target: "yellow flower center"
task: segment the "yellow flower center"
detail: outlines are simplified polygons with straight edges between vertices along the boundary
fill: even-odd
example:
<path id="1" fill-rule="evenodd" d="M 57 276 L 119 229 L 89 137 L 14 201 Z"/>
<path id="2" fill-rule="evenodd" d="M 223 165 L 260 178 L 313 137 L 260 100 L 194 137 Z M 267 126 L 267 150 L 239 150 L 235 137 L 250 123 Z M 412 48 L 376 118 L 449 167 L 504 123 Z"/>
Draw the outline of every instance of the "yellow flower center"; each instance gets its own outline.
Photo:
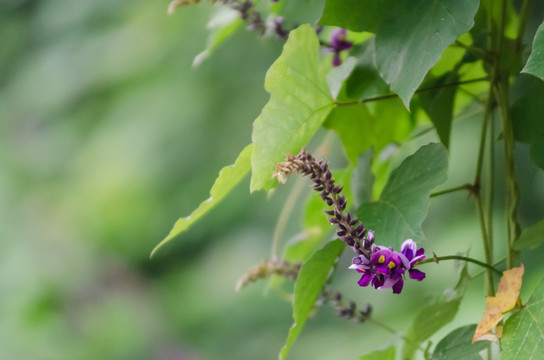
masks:
<path id="1" fill-rule="evenodd" d="M 395 267 L 397 265 L 392 261 L 390 261 L 388 265 L 389 268 L 391 269 Z"/>
<path id="2" fill-rule="evenodd" d="M 380 264 L 384 262 L 385 260 L 385 259 L 384 255 L 381 255 L 378 260 L 378 264 L 379 262 Z"/>

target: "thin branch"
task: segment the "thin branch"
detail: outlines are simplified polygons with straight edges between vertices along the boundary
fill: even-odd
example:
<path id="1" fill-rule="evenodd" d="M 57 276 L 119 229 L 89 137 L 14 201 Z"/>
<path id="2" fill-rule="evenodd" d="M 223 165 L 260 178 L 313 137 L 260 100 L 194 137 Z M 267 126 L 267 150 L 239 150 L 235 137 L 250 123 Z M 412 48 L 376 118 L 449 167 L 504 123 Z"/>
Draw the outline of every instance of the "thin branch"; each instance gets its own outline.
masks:
<path id="1" fill-rule="evenodd" d="M 454 192 L 463 190 L 467 190 L 471 193 L 475 192 L 474 191 L 474 185 L 467 183 L 465 184 L 451 188 L 435 192 L 430 194 L 430 197 L 434 197 Z"/>
<path id="2" fill-rule="evenodd" d="M 443 256 L 439 257 L 435 255 L 433 258 L 428 258 L 418 263 L 420 264 L 431 263 L 433 262 L 438 264 L 440 261 L 449 260 L 460 260 L 473 263 L 495 272 L 497 274 L 502 276 L 502 272 L 501 272 L 491 265 L 489 265 L 481 261 L 471 258 L 463 256 L 453 255 L 447 256 Z"/>
<path id="3" fill-rule="evenodd" d="M 443 88 L 451 87 L 478 82 L 484 81 L 488 81 L 489 77 L 485 77 L 477 78 L 473 79 L 460 81 L 423 88 L 416 90 L 415 93 L 418 93 L 435 90 Z M 386 94 L 379 96 L 370 98 L 359 101 L 355 101 L 340 103 L 336 103 L 337 106 L 347 106 L 360 104 L 389 99 L 396 98 L 399 96 L 396 94 Z"/>

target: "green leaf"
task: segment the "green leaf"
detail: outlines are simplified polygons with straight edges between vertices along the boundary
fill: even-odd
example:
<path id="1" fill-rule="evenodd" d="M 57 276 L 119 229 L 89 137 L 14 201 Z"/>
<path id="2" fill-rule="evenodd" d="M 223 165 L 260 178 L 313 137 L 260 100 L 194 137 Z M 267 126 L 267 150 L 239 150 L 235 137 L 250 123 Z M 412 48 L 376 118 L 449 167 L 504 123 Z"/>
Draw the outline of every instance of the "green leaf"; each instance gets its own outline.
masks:
<path id="1" fill-rule="evenodd" d="M 465 264 L 460 275 L 460 278 L 453 292 L 450 290 L 445 292 L 442 298 L 436 299 L 429 305 L 423 308 L 416 316 L 411 326 L 406 335 L 406 343 L 403 349 L 403 359 L 411 359 L 421 343 L 426 340 L 445 325 L 453 320 L 458 310 L 459 305 L 465 292 L 467 283 L 469 279 L 467 268 Z"/>
<path id="2" fill-rule="evenodd" d="M 454 101 L 457 88 L 453 86 L 445 87 L 441 87 L 445 84 L 450 84 L 458 81 L 457 72 L 450 72 L 438 78 L 433 78 L 425 83 L 425 88 L 437 87 L 438 89 L 431 91 L 427 91 L 419 93 L 419 99 L 422 107 L 429 116 L 435 127 L 441 141 L 447 149 L 449 146 L 450 134 L 453 115 Z"/>
<path id="3" fill-rule="evenodd" d="M 355 167 L 351 180 L 351 187 L 353 194 L 353 204 L 356 208 L 365 203 L 373 201 L 373 195 L 374 175 L 372 172 L 372 164 L 374 156 L 374 151 L 372 148 L 358 156 L 356 169 Z"/>
<path id="4" fill-rule="evenodd" d="M 538 77 L 542 80 L 544 80 L 544 21 L 539 27 L 537 31 L 533 42 L 532 51 L 527 63 L 523 69 L 522 72 L 528 73 Z"/>
<path id="5" fill-rule="evenodd" d="M 213 14 L 206 27 L 211 30 L 207 40 L 207 48 L 196 56 L 193 61 L 193 66 L 197 67 L 217 49 L 221 44 L 232 36 L 240 27 L 244 22 L 240 17 L 238 12 L 226 7 L 220 7 L 215 14 Z"/>
<path id="6" fill-rule="evenodd" d="M 541 357 L 544 346 L 544 281 L 542 281 L 535 290 L 528 303 L 518 312 L 512 315 L 506 322 L 503 331 L 503 335 L 501 341 L 503 351 L 500 358 L 509 359 L 537 359 Z"/>
<path id="7" fill-rule="evenodd" d="M 472 338 L 477 327 L 476 323 L 458 328 L 451 332 L 440 341 L 435 348 L 431 360 L 455 360 L 459 359 L 468 360 L 479 360 L 483 358 L 478 353 L 489 346 L 489 342 L 481 341 L 471 344 Z"/>
<path id="8" fill-rule="evenodd" d="M 327 82 L 332 96 L 335 100 L 337 98 L 340 91 L 343 83 L 350 75 L 354 68 L 357 61 L 355 57 L 348 57 L 341 65 L 330 70 L 327 76 Z"/>
<path id="9" fill-rule="evenodd" d="M 280 57 L 276 60 L 267 73 L 265 81 L 265 88 L 271 95 L 270 101 L 266 104 L 258 118 L 254 121 L 252 138 L 255 145 L 252 157 L 252 175 L 250 189 L 252 191 L 263 189 L 268 190 L 274 187 L 278 182 L 271 177 L 277 163 L 283 161 L 286 153 L 298 153 L 308 142 L 321 125 L 333 107 L 334 103 L 327 85 L 326 76 L 318 58 L 319 42 L 313 28 L 308 25 L 303 25 L 291 32 Z"/>
<path id="10" fill-rule="evenodd" d="M 364 31 L 375 32 L 384 17 L 390 12 L 392 7 L 398 2 L 394 0 L 327 0 L 324 7 L 321 19 L 319 21 L 319 25 L 323 25 L 336 26 L 359 32 Z"/>
<path id="11" fill-rule="evenodd" d="M 513 247 L 516 250 L 520 250 L 528 248 L 533 249 L 539 247 L 544 240 L 544 219 L 535 224 L 523 230 L 519 238 L 514 242 Z"/>
<path id="12" fill-rule="evenodd" d="M 321 249 L 314 253 L 310 259 L 301 267 L 298 277 L 295 283 L 294 293 L 293 313 L 294 323 L 290 329 L 285 345 L 281 350 L 280 355 L 280 359 L 285 359 L 294 341 L 300 332 L 310 313 L 314 306 L 323 285 L 331 269 L 342 252 L 345 244 L 339 240 L 335 240 L 328 243 Z"/>
<path id="13" fill-rule="evenodd" d="M 170 232 L 151 252 L 151 257 L 162 247 L 167 243 L 186 230 L 194 223 L 219 203 L 245 176 L 251 168 L 250 159 L 254 144 L 250 144 L 243 149 L 233 165 L 227 166 L 221 170 L 210 191 L 210 197 L 201 203 L 199 207 L 188 216 L 177 220 Z"/>
<path id="14" fill-rule="evenodd" d="M 349 106 L 339 106 L 334 108 L 325 122 L 324 127 L 334 130 L 338 133 L 343 144 L 346 155 L 350 162 L 355 164 L 359 155 L 371 147 L 378 153 L 386 146 L 393 142 L 404 140 L 411 130 L 412 126 L 408 118 L 404 116 L 382 116 L 381 107 L 375 107 L 376 115 L 372 114 L 366 104 L 353 104 Z M 389 101 L 387 112 L 392 111 L 396 114 L 395 107 L 393 99 Z M 406 112 L 402 106 L 399 100 L 400 110 Z"/>
<path id="15" fill-rule="evenodd" d="M 366 105 L 361 104 L 350 106 L 341 106 L 333 109 L 324 124 L 325 128 L 334 130 L 338 133 L 343 144 L 346 156 L 352 163 L 356 163 L 358 155 L 367 150 L 374 145 L 377 139 L 374 129 L 376 122 Z"/>
<path id="16" fill-rule="evenodd" d="M 432 189 L 446 180 L 448 163 L 447 152 L 441 144 L 432 143 L 422 147 L 414 154 L 410 156 L 393 172 L 378 201 L 362 205 L 357 211 L 358 218 L 370 229 L 374 230 L 378 243 L 386 245 L 399 247 L 405 239 L 411 238 L 417 241 L 422 239 L 421 225 L 427 215 L 429 203 L 429 196 Z"/>
<path id="17" fill-rule="evenodd" d="M 395 360 L 395 346 L 391 346 L 383 350 L 377 350 L 363 356 L 359 357 L 359 360 Z"/>
<path id="18" fill-rule="evenodd" d="M 516 80 L 513 86 L 513 91 L 517 90 L 523 94 L 516 100 L 514 101 L 511 108 L 511 113 L 514 131 L 515 140 L 530 144 L 530 153 L 533 163 L 540 168 L 544 170 L 544 121 L 542 121 L 544 112 L 544 103 L 542 100 L 544 97 L 544 83 L 540 80 L 533 77 L 520 75 Z"/>
<path id="19" fill-rule="evenodd" d="M 410 100 L 431 67 L 436 64 L 444 50 L 462 34 L 470 30 L 474 23 L 473 19 L 479 5 L 479 0 L 399 0 L 397 5 L 389 16 L 383 20 L 376 33 L 376 63 L 384 79 L 403 100 L 405 105 L 408 109 Z"/>
<path id="20" fill-rule="evenodd" d="M 364 43 L 356 46 L 354 48 L 351 52 L 352 55 L 357 56 L 358 61 L 357 65 L 346 82 L 345 88 L 347 96 L 358 101 L 362 101 L 370 98 L 389 93 L 389 87 L 381 77 L 378 70 L 375 65 L 374 61 L 375 55 L 375 39 L 373 38 Z"/>

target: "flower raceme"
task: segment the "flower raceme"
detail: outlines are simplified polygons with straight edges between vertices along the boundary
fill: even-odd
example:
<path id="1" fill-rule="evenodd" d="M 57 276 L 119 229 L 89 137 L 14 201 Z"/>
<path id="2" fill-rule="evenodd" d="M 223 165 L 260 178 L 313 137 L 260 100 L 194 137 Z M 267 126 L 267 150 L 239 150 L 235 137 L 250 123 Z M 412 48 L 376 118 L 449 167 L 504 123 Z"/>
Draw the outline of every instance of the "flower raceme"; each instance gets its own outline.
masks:
<path id="1" fill-rule="evenodd" d="M 346 211 L 347 201 L 342 193 L 342 186 L 335 185 L 335 181 L 329 169 L 326 161 L 318 161 L 310 154 L 303 149 L 298 155 L 287 155 L 286 161 L 276 164 L 276 170 L 274 176 L 283 184 L 286 180 L 286 176 L 293 172 L 297 172 L 310 178 L 314 183 L 312 188 L 318 192 L 325 203 L 334 209 L 325 211 L 328 216 L 329 224 L 338 226 L 337 236 L 349 246 L 350 246 L 357 255 L 353 260 L 350 269 L 355 269 L 362 274 L 358 284 L 365 287 L 370 284 L 379 290 L 392 289 L 394 294 L 401 293 L 404 283 L 405 274 L 407 271 L 410 278 L 420 281 L 425 278 L 425 273 L 413 267 L 425 257 L 423 248 L 418 249 L 416 244 L 412 239 L 408 239 L 402 243 L 400 254 L 388 247 L 376 245 L 374 232 L 364 227 L 363 223 Z"/>
<path id="2" fill-rule="evenodd" d="M 425 273 L 419 270 L 413 268 L 417 263 L 426 258 L 423 248 L 418 249 L 416 244 L 412 239 L 408 239 L 402 244 L 400 253 L 394 251 L 390 248 L 382 246 L 374 245 L 372 249 L 372 255 L 369 259 L 361 255 L 353 258 L 352 265 L 348 268 L 357 270 L 362 275 L 358 283 L 360 286 L 365 287 L 370 284 L 379 290 L 383 290 L 392 288 L 394 294 L 399 294 L 403 289 L 405 272 L 407 271 L 410 278 L 421 282 L 425 277 Z"/>

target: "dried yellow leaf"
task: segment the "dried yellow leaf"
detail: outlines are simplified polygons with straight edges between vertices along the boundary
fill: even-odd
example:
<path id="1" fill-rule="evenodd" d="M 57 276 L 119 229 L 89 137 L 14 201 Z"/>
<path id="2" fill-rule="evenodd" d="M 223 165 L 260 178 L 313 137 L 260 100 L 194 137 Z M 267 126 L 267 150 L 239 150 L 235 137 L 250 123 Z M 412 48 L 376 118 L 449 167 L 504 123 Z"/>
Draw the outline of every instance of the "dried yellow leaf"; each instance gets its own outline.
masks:
<path id="1" fill-rule="evenodd" d="M 522 282 L 522 276 L 524 272 L 524 267 L 522 263 L 520 267 L 513 268 L 504 272 L 500 280 L 498 290 L 495 296 L 486 298 L 486 308 L 482 319 L 477 327 L 471 343 L 481 340 L 497 341 L 502 334 L 502 331 L 497 331 L 493 334 L 491 331 L 503 318 L 505 313 L 511 311 L 515 306 L 519 298 L 519 294 Z"/>

